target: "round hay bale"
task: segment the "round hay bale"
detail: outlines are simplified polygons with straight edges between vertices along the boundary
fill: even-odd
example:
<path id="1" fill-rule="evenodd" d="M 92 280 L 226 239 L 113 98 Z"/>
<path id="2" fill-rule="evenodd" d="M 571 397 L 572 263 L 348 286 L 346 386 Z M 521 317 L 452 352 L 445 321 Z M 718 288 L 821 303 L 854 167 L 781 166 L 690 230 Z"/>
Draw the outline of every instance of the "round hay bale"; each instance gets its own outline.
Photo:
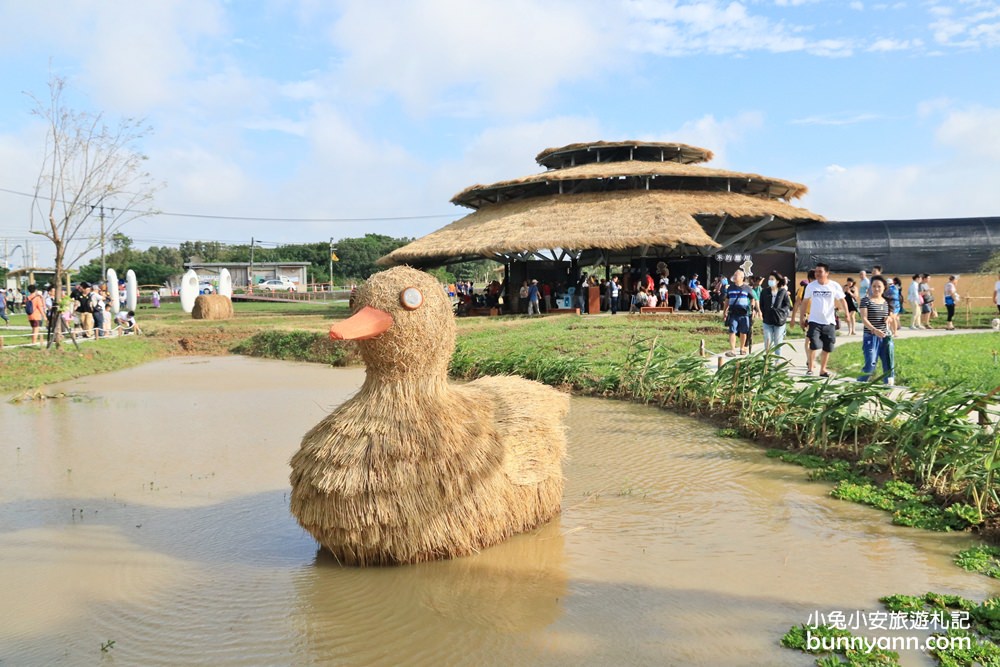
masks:
<path id="1" fill-rule="evenodd" d="M 192 318 L 202 320 L 223 320 L 232 318 L 234 315 L 233 305 L 229 297 L 221 295 L 201 295 L 196 298 L 192 312 Z"/>

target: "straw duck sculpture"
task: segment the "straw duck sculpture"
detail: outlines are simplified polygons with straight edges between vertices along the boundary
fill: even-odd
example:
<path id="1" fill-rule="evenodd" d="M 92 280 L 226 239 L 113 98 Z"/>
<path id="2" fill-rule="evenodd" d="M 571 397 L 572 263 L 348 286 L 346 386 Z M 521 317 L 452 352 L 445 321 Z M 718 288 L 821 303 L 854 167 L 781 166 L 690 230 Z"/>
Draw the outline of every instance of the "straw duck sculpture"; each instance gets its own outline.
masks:
<path id="1" fill-rule="evenodd" d="M 562 466 L 566 445 L 563 421 L 569 406 L 568 396 L 541 384 L 514 376 L 486 377 L 461 385 L 448 383 L 448 369 L 455 342 L 455 324 L 449 299 L 434 277 L 409 267 L 398 267 L 375 274 L 356 291 L 353 317 L 331 327 L 330 336 L 336 340 L 356 340 L 366 366 L 366 379 L 360 391 L 307 433 L 291 462 L 291 511 L 303 527 L 342 563 L 361 566 L 412 563 L 469 555 L 543 523 L 559 513 L 563 487 Z"/>

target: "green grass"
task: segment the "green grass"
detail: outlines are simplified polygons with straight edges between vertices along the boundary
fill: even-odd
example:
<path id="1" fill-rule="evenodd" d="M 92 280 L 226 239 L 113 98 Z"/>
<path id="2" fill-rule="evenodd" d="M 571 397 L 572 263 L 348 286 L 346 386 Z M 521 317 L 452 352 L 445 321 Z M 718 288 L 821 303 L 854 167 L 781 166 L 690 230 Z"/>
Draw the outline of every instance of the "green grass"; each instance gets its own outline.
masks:
<path id="1" fill-rule="evenodd" d="M 182 311 L 178 303 L 164 303 L 160 309 L 140 306 L 135 317 L 143 331 L 142 336 L 81 343 L 79 353 L 70 341 L 64 341 L 61 349 L 11 348 L 0 350 L 0 394 L 10 394 L 92 374 L 114 371 L 166 356 L 194 354 L 228 354 L 234 346 L 262 332 L 276 332 L 307 334 L 319 340 L 323 338 L 333 320 L 347 316 L 347 305 L 319 302 L 283 303 L 254 302 L 250 303 L 236 302 L 236 318 L 224 321 L 198 321 Z M 325 363 L 332 363 L 330 350 L 310 343 L 305 355 Z M 8 346 L 30 340 L 10 335 L 26 333 L 21 330 L 0 327 L 0 336 Z M 11 316 L 11 325 L 28 326 L 27 318 L 22 312 Z M 277 347 L 285 349 L 286 358 L 301 359 L 303 352 L 296 357 L 284 342 Z"/>
<path id="2" fill-rule="evenodd" d="M 980 573 L 993 578 L 1000 579 L 1000 547 L 983 545 L 979 545 L 959 552 L 955 557 L 955 564 L 969 571 Z"/>
<path id="3" fill-rule="evenodd" d="M 882 597 L 880 601 L 887 612 L 905 615 L 907 622 L 913 622 L 918 618 L 950 625 L 946 630 L 936 627 L 931 630 L 934 635 L 968 638 L 969 649 L 953 642 L 948 649 L 932 649 L 927 652 L 937 665 L 944 667 L 972 667 L 976 665 L 1000 665 L 1000 598 L 990 598 L 981 603 L 960 596 L 929 592 L 922 595 L 893 595 Z M 811 648 L 807 642 L 807 632 L 814 638 L 853 637 L 851 631 L 824 625 L 814 627 L 803 624 L 791 628 L 780 640 L 782 646 L 817 656 L 815 664 L 821 667 L 829 667 L 834 665 L 869 666 L 899 665 L 899 655 L 878 645 L 881 641 L 888 647 L 890 632 L 877 630 L 868 638 L 877 647 L 871 651 L 839 648 L 832 652 Z M 968 629 L 960 629 L 952 625 L 953 613 L 966 615 Z"/>
<path id="4" fill-rule="evenodd" d="M 358 361 L 352 344 L 331 340 L 326 334 L 303 331 L 276 331 L 262 331 L 232 347 L 232 352 L 252 356 L 286 360 L 315 362 L 339 366 L 345 366 Z"/>
<path id="5" fill-rule="evenodd" d="M 640 317 L 622 314 L 614 317 L 582 317 L 570 315 L 535 319 L 516 317 L 464 319 L 459 321 L 458 340 L 451 367 L 454 376 L 467 377 L 489 374 L 515 373 L 554 385 L 569 385 L 581 390 L 594 390 L 608 376 L 624 364 L 635 340 L 644 339 L 654 340 L 665 355 L 675 357 L 697 354 L 703 339 L 709 352 L 728 349 L 728 338 L 719 315 L 649 316 Z"/>
<path id="6" fill-rule="evenodd" d="M 59 349 L 18 348 L 0 351 L 0 392 L 8 394 L 35 389 L 44 385 L 93 374 L 108 372 L 138 365 L 164 355 L 160 341 L 141 336 L 130 336 L 121 338 L 81 343 L 79 351 L 70 343 Z"/>
<path id="7" fill-rule="evenodd" d="M 988 392 L 1000 386 L 1000 333 L 983 333 L 924 338 L 900 338 L 895 341 L 895 357 L 897 384 L 915 388 L 938 388 L 959 385 L 966 389 Z M 853 376 L 859 375 L 862 367 L 862 353 L 860 341 L 837 346 L 830 358 L 830 367 L 842 375 Z"/>

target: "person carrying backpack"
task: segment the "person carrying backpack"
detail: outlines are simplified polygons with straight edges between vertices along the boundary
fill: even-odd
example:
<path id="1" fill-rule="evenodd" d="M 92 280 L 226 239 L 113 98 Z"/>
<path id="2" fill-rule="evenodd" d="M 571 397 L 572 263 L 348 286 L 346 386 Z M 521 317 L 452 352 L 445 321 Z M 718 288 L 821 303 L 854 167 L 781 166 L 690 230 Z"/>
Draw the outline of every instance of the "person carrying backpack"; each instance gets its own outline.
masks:
<path id="1" fill-rule="evenodd" d="M 32 284 L 28 288 L 29 295 L 23 304 L 31 327 L 32 337 L 32 344 L 38 344 L 40 341 L 40 333 L 41 325 L 45 311 L 44 299 L 37 289 L 36 285 Z"/>

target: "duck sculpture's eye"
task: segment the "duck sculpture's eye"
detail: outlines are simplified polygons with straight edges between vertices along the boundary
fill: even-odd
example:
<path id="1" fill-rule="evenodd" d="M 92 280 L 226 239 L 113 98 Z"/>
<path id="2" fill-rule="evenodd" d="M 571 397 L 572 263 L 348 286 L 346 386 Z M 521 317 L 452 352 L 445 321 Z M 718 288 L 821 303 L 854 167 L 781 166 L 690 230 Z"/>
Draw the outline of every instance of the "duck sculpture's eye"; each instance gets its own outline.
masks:
<path id="1" fill-rule="evenodd" d="M 414 310 L 420 307 L 423 302 L 423 296 L 419 289 L 415 287 L 408 287 L 400 293 L 400 302 L 403 307 L 408 310 Z"/>

